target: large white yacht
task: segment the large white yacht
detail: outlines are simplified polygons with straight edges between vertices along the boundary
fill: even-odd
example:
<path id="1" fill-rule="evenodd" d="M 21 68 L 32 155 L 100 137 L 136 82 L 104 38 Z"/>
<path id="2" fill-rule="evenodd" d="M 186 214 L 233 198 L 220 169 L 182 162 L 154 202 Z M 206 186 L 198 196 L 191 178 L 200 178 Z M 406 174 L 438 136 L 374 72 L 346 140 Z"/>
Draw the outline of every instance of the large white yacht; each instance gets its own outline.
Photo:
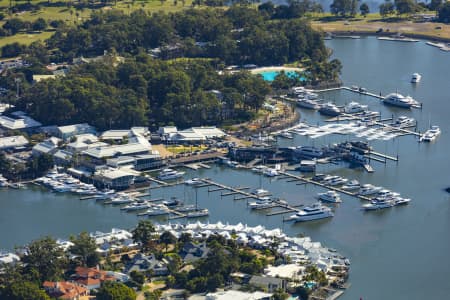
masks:
<path id="1" fill-rule="evenodd" d="M 197 209 L 193 211 L 188 212 L 186 215 L 187 218 L 196 218 L 205 217 L 209 215 L 209 210 L 206 208 L 202 209 Z"/>
<path id="2" fill-rule="evenodd" d="M 431 128 L 424 133 L 420 139 L 421 141 L 426 142 L 431 142 L 433 141 L 440 135 L 441 131 L 439 127 L 437 126 L 431 126 Z"/>
<path id="3" fill-rule="evenodd" d="M 287 220 L 298 222 L 308 221 L 326 218 L 333 217 L 334 215 L 330 208 L 321 204 L 322 203 L 315 203 L 310 206 L 305 207 L 301 210 L 295 214 L 290 216 Z"/>
<path id="4" fill-rule="evenodd" d="M 419 83 L 421 79 L 421 75 L 418 73 L 414 73 L 412 74 L 411 83 Z"/>
<path id="5" fill-rule="evenodd" d="M 329 180 L 326 180 L 325 183 L 331 186 L 334 186 L 341 185 L 345 184 L 348 180 L 339 176 L 336 177 Z"/>
<path id="6" fill-rule="evenodd" d="M 167 180 L 176 179 L 181 177 L 186 173 L 182 171 L 178 171 L 168 168 L 161 171 L 158 176 L 158 179 L 163 180 Z"/>
<path id="7" fill-rule="evenodd" d="M 341 203 L 342 201 L 338 193 L 334 191 L 329 191 L 322 193 L 318 193 L 318 196 L 321 201 L 329 202 L 334 203 Z"/>
<path id="8" fill-rule="evenodd" d="M 403 108 L 410 108 L 415 104 L 417 103 L 412 97 L 408 96 L 404 96 L 398 93 L 392 93 L 388 95 L 383 99 L 383 103 L 389 105 L 395 106 Z"/>
<path id="9" fill-rule="evenodd" d="M 366 111 L 368 111 L 368 107 L 367 105 L 363 105 L 357 102 L 353 102 L 353 101 L 349 103 L 344 107 L 344 112 L 349 114 L 358 113 Z"/>
<path id="10" fill-rule="evenodd" d="M 152 206 L 149 202 L 145 201 L 143 202 L 134 202 L 121 208 L 121 210 L 124 210 L 128 212 L 142 210 L 150 208 Z"/>

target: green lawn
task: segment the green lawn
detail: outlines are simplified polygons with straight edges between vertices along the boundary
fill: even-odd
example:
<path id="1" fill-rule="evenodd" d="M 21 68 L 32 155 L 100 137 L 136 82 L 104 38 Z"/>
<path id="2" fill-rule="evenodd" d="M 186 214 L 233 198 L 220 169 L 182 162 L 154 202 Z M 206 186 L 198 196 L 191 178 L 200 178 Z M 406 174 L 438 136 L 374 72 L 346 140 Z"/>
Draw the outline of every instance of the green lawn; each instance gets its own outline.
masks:
<path id="1" fill-rule="evenodd" d="M 41 32 L 43 33 L 31 34 L 17 34 L 13 36 L 6 37 L 0 38 L 0 47 L 3 47 L 4 45 L 12 43 L 17 42 L 21 44 L 28 45 L 35 41 L 40 40 L 42 41 L 49 38 L 54 32 Z"/>

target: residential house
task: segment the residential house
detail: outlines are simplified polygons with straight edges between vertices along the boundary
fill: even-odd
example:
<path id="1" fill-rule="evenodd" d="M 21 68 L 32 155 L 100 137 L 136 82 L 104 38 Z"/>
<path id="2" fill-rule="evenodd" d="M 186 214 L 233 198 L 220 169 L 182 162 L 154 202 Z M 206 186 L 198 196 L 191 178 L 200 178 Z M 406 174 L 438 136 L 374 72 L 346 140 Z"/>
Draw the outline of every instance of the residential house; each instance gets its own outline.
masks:
<path id="1" fill-rule="evenodd" d="M 249 284 L 259 287 L 265 290 L 270 292 L 274 292 L 275 290 L 280 289 L 285 290 L 286 286 L 286 280 L 281 278 L 271 277 L 259 276 L 256 275 L 252 276 L 249 282 Z"/>
<path id="2" fill-rule="evenodd" d="M 169 271 L 168 272 L 167 264 L 163 261 L 157 260 L 153 254 L 146 257 L 143 253 L 138 253 L 128 262 L 125 268 L 124 272 L 128 274 L 134 271 L 143 272 L 152 271 L 153 275 L 158 276 L 164 276 L 168 275 Z"/>
<path id="3" fill-rule="evenodd" d="M 192 243 L 194 242 L 188 242 L 190 243 L 185 243 L 179 254 L 183 261 L 187 263 L 191 263 L 203 258 L 206 258 L 210 250 L 207 246 L 205 242 L 198 244 Z"/>
<path id="4" fill-rule="evenodd" d="M 45 281 L 43 284 L 44 289 L 50 297 L 55 298 L 67 300 L 78 300 L 82 297 L 88 295 L 88 289 L 76 283 L 69 282 L 65 281 L 59 282 L 55 282 Z"/>
<path id="5" fill-rule="evenodd" d="M 100 288 L 101 284 L 106 281 L 117 281 L 113 274 L 96 268 L 77 267 L 75 270 L 75 274 L 72 275 L 73 280 L 77 283 L 86 287 L 89 291 Z"/>
<path id="6" fill-rule="evenodd" d="M 67 140 L 74 136 L 82 134 L 96 134 L 96 132 L 95 128 L 86 123 L 80 123 L 82 124 L 78 124 L 63 126 L 59 126 L 58 129 L 58 137 L 63 138 L 61 139 Z"/>

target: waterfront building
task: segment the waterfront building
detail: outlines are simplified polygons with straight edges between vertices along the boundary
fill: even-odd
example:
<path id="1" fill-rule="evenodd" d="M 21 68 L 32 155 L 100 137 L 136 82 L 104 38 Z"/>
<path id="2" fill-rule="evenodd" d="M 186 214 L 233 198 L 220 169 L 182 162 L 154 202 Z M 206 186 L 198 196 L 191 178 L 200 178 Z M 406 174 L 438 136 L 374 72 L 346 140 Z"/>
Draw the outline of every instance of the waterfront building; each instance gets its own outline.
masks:
<path id="1" fill-rule="evenodd" d="M 58 150 L 53 154 L 53 158 L 54 162 L 56 165 L 67 166 L 71 164 L 73 156 L 73 153 L 70 152 L 65 150 Z"/>
<path id="2" fill-rule="evenodd" d="M 127 139 L 131 137 L 139 135 L 149 139 L 151 133 L 147 127 L 132 127 L 131 129 L 123 130 L 109 130 L 104 132 L 100 135 L 100 139 L 106 141 L 110 141 L 118 143 L 122 142 Z"/>
<path id="3" fill-rule="evenodd" d="M 101 170 L 96 173 L 93 178 L 94 182 L 96 182 L 100 185 L 116 190 L 120 190 L 128 188 L 134 183 L 135 175 L 131 173 L 121 170 L 116 169 L 112 170 Z"/>
<path id="4" fill-rule="evenodd" d="M 227 290 L 229 291 L 224 291 L 212 293 L 207 294 L 205 299 L 208 300 L 231 300 L 229 299 L 236 300 L 267 300 L 271 299 L 272 295 L 272 294 L 262 292 L 258 291 L 252 293 L 233 290 Z"/>

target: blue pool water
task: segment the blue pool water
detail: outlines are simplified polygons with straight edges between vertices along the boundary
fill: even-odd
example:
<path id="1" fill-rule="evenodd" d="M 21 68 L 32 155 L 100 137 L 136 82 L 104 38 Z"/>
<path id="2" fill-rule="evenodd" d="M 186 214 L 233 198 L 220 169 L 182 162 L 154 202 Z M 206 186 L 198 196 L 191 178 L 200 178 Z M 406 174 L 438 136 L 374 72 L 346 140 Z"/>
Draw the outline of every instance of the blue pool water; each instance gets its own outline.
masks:
<path id="1" fill-rule="evenodd" d="M 281 71 L 264 71 L 258 74 L 262 75 L 264 80 L 267 81 L 273 81 L 275 78 L 280 72 Z M 285 71 L 285 74 L 290 78 L 294 78 L 299 76 L 299 74 L 297 72 L 293 71 Z M 303 77 L 301 77 L 301 80 L 303 80 Z"/>

